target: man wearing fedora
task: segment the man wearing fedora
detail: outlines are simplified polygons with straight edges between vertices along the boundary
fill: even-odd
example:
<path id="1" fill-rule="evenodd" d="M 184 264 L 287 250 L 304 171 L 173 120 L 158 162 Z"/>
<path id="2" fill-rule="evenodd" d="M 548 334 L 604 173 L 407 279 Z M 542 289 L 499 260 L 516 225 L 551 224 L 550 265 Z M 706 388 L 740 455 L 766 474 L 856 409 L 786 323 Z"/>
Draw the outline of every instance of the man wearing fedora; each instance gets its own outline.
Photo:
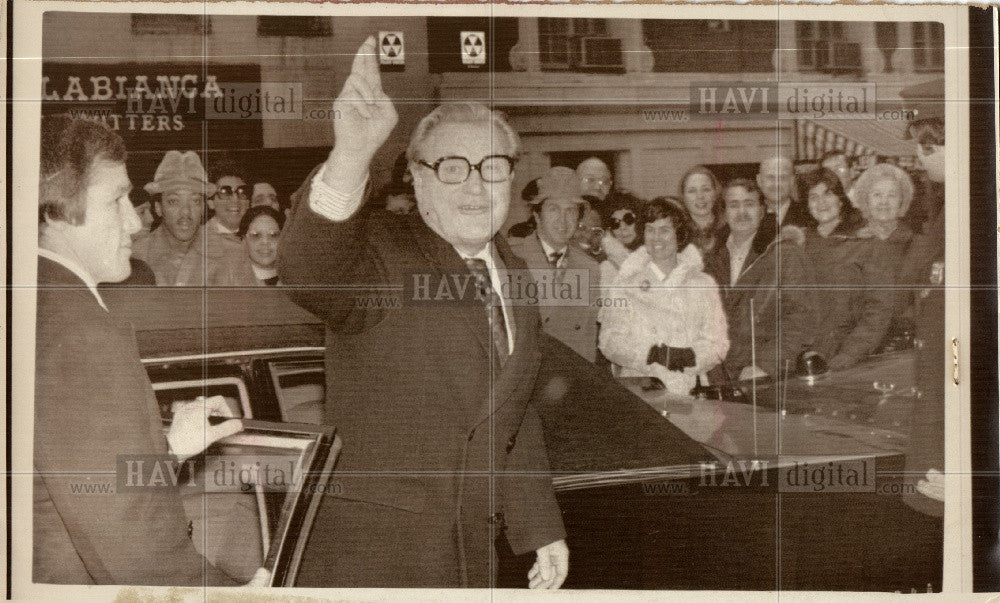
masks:
<path id="1" fill-rule="evenodd" d="M 208 181 L 200 159 L 195 152 L 171 150 L 167 152 L 156 170 L 153 181 L 143 187 L 148 193 L 159 196 L 153 201 L 153 208 L 162 219 L 160 225 L 149 234 L 137 239 L 133 245 L 133 256 L 143 261 L 151 267 L 156 277 L 157 285 L 202 285 L 206 282 L 205 273 L 213 268 L 206 264 L 205 249 L 201 226 L 205 210 L 205 199 L 216 192 L 216 185 Z"/>
<path id="2" fill-rule="evenodd" d="M 595 362 L 597 339 L 597 306 L 589 302 L 589 291 L 599 285 L 600 265 L 576 246 L 569 243 L 586 210 L 580 179 L 574 171 L 567 167 L 552 167 L 537 183 L 539 192 L 529 203 L 537 225 L 535 232 L 525 237 L 510 239 L 511 249 L 527 263 L 536 283 L 554 293 L 558 288 L 571 293 L 572 299 L 540 299 L 538 305 L 544 331 L 561 341 L 588 361 Z M 584 290 L 576 290 L 581 284 Z"/>

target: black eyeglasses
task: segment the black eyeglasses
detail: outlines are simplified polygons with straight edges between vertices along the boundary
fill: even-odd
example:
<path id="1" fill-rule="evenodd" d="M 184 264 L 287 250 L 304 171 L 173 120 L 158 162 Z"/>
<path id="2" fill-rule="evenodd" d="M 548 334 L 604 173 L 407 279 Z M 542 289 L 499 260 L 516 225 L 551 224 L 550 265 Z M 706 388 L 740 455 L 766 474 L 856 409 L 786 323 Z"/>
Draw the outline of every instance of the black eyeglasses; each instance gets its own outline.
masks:
<path id="1" fill-rule="evenodd" d="M 227 197 L 231 196 L 235 193 L 239 197 L 249 199 L 251 194 L 251 187 L 248 185 L 242 185 L 234 188 L 234 187 L 228 185 L 218 186 L 218 188 L 215 196 Z"/>
<path id="2" fill-rule="evenodd" d="M 485 157 L 478 163 L 473 165 L 465 157 L 457 156 L 448 156 L 439 159 L 432 164 L 422 160 L 418 160 L 419 164 L 433 170 L 439 181 L 448 184 L 459 184 L 466 181 L 474 168 L 478 172 L 484 182 L 493 183 L 506 181 L 511 177 L 515 160 L 512 156 L 500 155 L 490 155 Z"/>
<path id="3" fill-rule="evenodd" d="M 623 225 L 632 225 L 636 223 L 636 218 L 635 213 L 627 212 L 620 219 L 612 218 L 610 221 L 611 229 L 614 230 L 619 228 Z"/>

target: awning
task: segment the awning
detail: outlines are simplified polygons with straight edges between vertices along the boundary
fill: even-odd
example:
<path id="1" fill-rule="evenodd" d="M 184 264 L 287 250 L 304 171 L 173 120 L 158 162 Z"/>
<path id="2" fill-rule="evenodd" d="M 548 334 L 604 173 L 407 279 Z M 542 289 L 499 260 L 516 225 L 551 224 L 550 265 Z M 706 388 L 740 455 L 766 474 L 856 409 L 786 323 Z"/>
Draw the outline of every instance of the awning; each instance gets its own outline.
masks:
<path id="1" fill-rule="evenodd" d="M 802 160 L 817 160 L 827 151 L 840 150 L 851 156 L 876 155 L 900 158 L 908 158 L 914 155 L 913 143 L 903 138 L 904 122 L 892 120 L 816 120 L 802 119 L 797 121 L 797 159 Z"/>

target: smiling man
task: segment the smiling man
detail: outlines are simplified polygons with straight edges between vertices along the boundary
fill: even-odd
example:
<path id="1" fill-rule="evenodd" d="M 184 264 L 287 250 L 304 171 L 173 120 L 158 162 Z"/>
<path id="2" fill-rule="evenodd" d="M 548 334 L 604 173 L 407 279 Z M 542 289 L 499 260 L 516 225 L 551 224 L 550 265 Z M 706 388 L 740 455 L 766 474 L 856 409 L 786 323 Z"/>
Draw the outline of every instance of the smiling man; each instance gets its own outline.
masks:
<path id="1" fill-rule="evenodd" d="M 528 402 L 539 366 L 537 309 L 505 303 L 498 294 L 504 268 L 525 269 L 498 232 L 507 217 L 518 136 L 500 116 L 479 103 L 451 103 L 438 107 L 417 124 L 406 153 L 419 214 L 398 215 L 387 212 L 360 212 L 371 160 L 392 131 L 398 119 L 392 102 L 382 90 L 373 36 L 360 46 L 351 72 L 334 106 L 335 145 L 326 161 L 293 197 L 293 213 L 279 243 L 279 276 L 291 298 L 323 320 L 327 326 L 325 423 L 336 426 L 345 445 L 338 466 L 340 491 L 323 499 L 298 574 L 298 585 L 337 587 L 490 587 L 495 582 L 494 541 L 502 532 L 516 554 L 535 552 L 537 560 L 527 577 L 531 588 L 559 588 L 568 571 L 568 555 L 560 513 L 553 494 L 539 418 Z M 400 295 L 392 290 L 421 277 L 473 283 L 473 291 L 450 303 L 385 305 L 371 303 L 373 296 Z"/>
<path id="2" fill-rule="evenodd" d="M 148 193 L 159 196 L 153 201 L 153 208 L 162 219 L 161 224 L 149 234 L 135 240 L 132 255 L 148 264 L 155 274 L 157 285 L 202 285 L 205 281 L 205 266 L 204 242 L 201 229 L 205 208 L 205 196 L 214 194 L 217 186 L 207 180 L 200 158 L 194 151 L 183 152 L 172 150 L 167 152 L 157 168 L 152 182 L 146 184 L 144 188 Z"/>
<path id="3" fill-rule="evenodd" d="M 584 213 L 586 202 L 583 198 L 579 179 L 572 169 L 565 167 L 554 167 L 538 180 L 539 193 L 531 201 L 531 210 L 537 225 L 536 231 L 526 237 L 511 239 L 510 243 L 514 252 L 524 260 L 532 271 L 535 281 L 573 286 L 580 269 L 589 270 L 589 287 L 599 286 L 600 265 L 579 248 L 569 243 Z M 597 339 L 597 305 L 557 304 L 553 301 L 542 301 L 539 306 L 543 329 L 589 361 L 595 362 Z M 579 292 L 589 300 L 589 290 Z"/>

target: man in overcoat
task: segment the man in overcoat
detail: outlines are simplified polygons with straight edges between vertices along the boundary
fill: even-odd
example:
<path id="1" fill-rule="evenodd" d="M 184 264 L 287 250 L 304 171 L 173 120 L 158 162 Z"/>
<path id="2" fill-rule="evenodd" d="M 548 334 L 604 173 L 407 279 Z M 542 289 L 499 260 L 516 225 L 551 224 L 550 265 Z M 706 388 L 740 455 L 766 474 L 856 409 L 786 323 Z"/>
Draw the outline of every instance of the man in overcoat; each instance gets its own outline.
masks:
<path id="1" fill-rule="evenodd" d="M 327 160 L 293 197 L 293 212 L 279 244 L 279 275 L 292 299 L 327 323 L 325 422 L 335 426 L 344 442 L 335 491 L 324 496 L 298 575 L 298 585 L 352 587 L 489 587 L 495 579 L 494 540 L 503 532 L 515 553 L 537 552 L 537 561 L 529 573 L 529 587 L 558 589 L 568 572 L 568 555 L 560 513 L 553 494 L 538 415 L 528 402 L 538 370 L 537 309 L 504 302 L 499 294 L 502 269 L 525 269 L 498 232 L 506 217 L 518 137 L 504 120 L 481 104 L 461 103 L 443 105 L 423 119 L 414 132 L 406 155 L 420 215 L 357 211 L 364 200 L 369 163 L 398 120 L 392 103 L 382 90 L 372 37 L 359 48 L 352 70 L 334 105 L 335 144 Z"/>

